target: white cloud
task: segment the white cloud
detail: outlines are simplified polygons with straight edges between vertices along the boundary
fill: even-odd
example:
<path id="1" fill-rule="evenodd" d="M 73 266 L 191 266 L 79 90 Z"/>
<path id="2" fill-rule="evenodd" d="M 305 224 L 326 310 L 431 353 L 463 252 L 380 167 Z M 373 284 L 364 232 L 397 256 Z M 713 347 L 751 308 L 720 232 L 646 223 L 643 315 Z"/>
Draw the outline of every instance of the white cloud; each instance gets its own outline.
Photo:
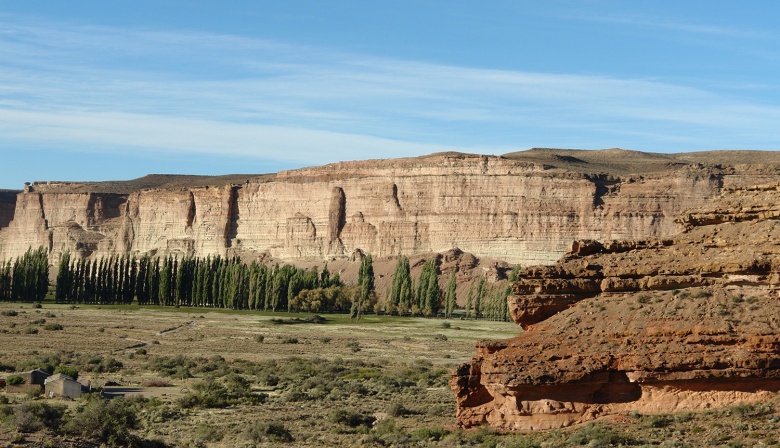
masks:
<path id="1" fill-rule="evenodd" d="M 203 153 L 271 160 L 307 165 L 332 162 L 329 151 L 339 151 L 339 155 L 346 159 L 362 159 L 376 157 L 376 154 L 395 154 L 399 157 L 466 148 L 454 148 L 437 145 L 425 145 L 372 137 L 278 126 L 218 122 L 184 118 L 120 113 L 89 113 L 74 111 L 68 113 L 22 112 L 0 109 L 0 133 L 8 140 L 25 140 L 35 133 L 39 135 L 38 140 L 53 142 L 69 147 L 73 145 L 89 145 L 86 149 L 113 148 L 123 151 L 132 148 L 161 150 L 177 153 Z"/>
<path id="2" fill-rule="evenodd" d="M 131 148 L 258 157 L 311 164 L 337 160 L 412 155 L 451 149 L 498 152 L 497 148 L 520 149 L 527 141 L 550 147 L 562 142 L 569 146 L 592 147 L 631 146 L 647 150 L 663 150 L 652 145 L 672 143 L 677 150 L 741 144 L 777 147 L 780 139 L 771 132 L 780 118 L 780 108 L 757 104 L 699 88 L 653 79 L 625 79 L 593 75 L 536 73 L 460 67 L 370 57 L 223 35 L 69 27 L 61 24 L 30 25 L 0 18 L 0 142 L 43 142 L 124 151 Z"/>

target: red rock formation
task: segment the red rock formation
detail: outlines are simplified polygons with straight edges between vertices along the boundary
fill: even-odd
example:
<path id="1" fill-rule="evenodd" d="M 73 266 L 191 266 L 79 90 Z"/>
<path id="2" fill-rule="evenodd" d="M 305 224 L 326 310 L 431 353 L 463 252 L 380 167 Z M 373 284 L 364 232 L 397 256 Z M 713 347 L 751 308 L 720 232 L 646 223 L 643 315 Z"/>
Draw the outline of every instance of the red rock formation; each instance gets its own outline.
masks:
<path id="1" fill-rule="evenodd" d="M 549 429 L 583 422 L 600 416 L 630 412 L 659 413 L 706 408 L 759 400 L 780 391 L 780 293 L 780 222 L 776 213 L 780 190 L 775 186 L 728 190 L 710 206 L 692 210 L 681 215 L 688 231 L 668 240 L 599 243 L 592 241 L 575 242 L 570 253 L 556 265 L 523 269 L 510 300 L 513 318 L 527 330 L 512 340 L 479 342 L 474 360 L 459 367 L 450 381 L 458 402 L 457 423 L 467 427 L 486 423 L 501 429 Z"/>

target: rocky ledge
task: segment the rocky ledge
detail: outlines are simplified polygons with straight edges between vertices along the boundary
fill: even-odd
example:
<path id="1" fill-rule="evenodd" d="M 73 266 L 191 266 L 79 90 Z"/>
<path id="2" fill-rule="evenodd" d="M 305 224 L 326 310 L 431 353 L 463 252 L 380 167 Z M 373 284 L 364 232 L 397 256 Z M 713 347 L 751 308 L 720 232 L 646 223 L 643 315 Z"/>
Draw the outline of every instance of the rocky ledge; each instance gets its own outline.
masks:
<path id="1" fill-rule="evenodd" d="M 780 283 L 780 223 L 777 212 L 780 195 L 779 185 L 728 189 L 708 206 L 684 212 L 678 220 L 686 231 L 669 239 L 606 242 L 576 241 L 569 252 L 557 265 L 525 268 L 510 300 L 511 316 L 527 331 L 510 340 L 478 342 L 475 359 L 457 369 L 450 383 L 456 396 L 458 424 L 467 427 L 485 424 L 508 430 L 548 429 L 568 426 L 610 414 L 659 413 L 701 409 L 761 400 L 780 391 L 780 305 L 778 290 Z"/>

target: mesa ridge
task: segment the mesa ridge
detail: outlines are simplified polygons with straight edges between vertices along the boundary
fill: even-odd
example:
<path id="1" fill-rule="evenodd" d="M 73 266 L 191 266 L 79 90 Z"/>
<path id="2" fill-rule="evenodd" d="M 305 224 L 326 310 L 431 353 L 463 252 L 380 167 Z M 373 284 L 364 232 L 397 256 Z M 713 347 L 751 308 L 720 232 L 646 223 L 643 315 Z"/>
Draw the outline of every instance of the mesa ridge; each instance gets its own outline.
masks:
<path id="1" fill-rule="evenodd" d="M 286 261 L 348 258 L 358 249 L 378 257 L 444 252 L 456 247 L 475 256 L 526 264 L 551 264 L 565 252 L 573 239 L 614 240 L 673 236 L 681 226 L 673 218 L 686 209 L 702 205 L 725 189 L 778 178 L 780 157 L 772 152 L 653 154 L 614 149 L 598 151 L 538 149 L 500 156 L 442 153 L 416 158 L 347 162 L 264 175 L 196 176 L 148 176 L 131 182 L 34 182 L 22 192 L 0 194 L 0 258 L 17 257 L 30 247 L 45 246 L 54 261 L 65 249 L 80 257 L 129 254 L 257 257 L 265 254 Z M 745 162 L 730 166 L 718 160 Z"/>

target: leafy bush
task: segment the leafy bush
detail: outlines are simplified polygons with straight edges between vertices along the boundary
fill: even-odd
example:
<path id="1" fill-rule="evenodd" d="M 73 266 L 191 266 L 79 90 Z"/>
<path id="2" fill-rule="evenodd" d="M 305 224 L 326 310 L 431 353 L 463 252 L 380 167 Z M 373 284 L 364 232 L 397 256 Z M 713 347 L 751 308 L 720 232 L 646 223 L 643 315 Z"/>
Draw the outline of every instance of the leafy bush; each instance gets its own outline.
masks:
<path id="1" fill-rule="evenodd" d="M 152 380 L 147 380 L 140 383 L 141 388 L 142 387 L 169 387 L 173 385 L 173 384 L 165 380 L 161 379 L 150 379 Z"/>
<path id="2" fill-rule="evenodd" d="M 542 445 L 538 442 L 534 441 L 530 436 L 523 435 L 521 436 L 515 436 L 505 444 L 506 448 L 541 448 Z"/>
<path id="3" fill-rule="evenodd" d="M 401 417 L 413 413 L 408 409 L 401 403 L 396 402 L 389 405 L 386 411 L 391 417 Z"/>
<path id="4" fill-rule="evenodd" d="M 653 428 L 663 428 L 668 426 L 674 422 L 674 420 L 671 416 L 665 415 L 657 415 L 650 417 L 649 426 Z"/>
<path id="5" fill-rule="evenodd" d="M 64 328 L 61 324 L 57 323 L 49 323 L 44 326 L 44 329 L 50 331 L 56 331 L 63 330 Z"/>
<path id="6" fill-rule="evenodd" d="M 745 417 L 757 417 L 767 415 L 774 413 L 774 409 L 772 405 L 768 404 L 752 404 L 740 403 L 730 408 L 731 413 L 738 416 Z"/>
<path id="7" fill-rule="evenodd" d="M 266 401 L 268 396 L 263 393 L 257 394 L 252 391 L 250 382 L 240 375 L 232 373 L 223 378 L 223 384 L 210 377 L 201 382 L 197 383 L 193 386 L 193 391 L 183 397 L 179 400 L 179 404 L 185 408 L 197 407 L 206 408 L 222 408 L 234 404 L 244 403 L 245 404 L 258 404 Z"/>
<path id="8" fill-rule="evenodd" d="M 15 376 L 11 376 L 6 379 L 6 384 L 11 385 L 17 385 L 22 384 L 24 383 L 24 379 L 22 376 L 16 375 Z"/>
<path id="9" fill-rule="evenodd" d="M 177 355 L 173 357 L 154 357 L 148 362 L 147 369 L 161 373 L 166 376 L 180 378 L 188 378 L 192 377 L 191 369 L 195 367 L 196 363 L 182 355 Z"/>
<path id="10" fill-rule="evenodd" d="M 77 408 L 71 419 L 63 426 L 63 431 L 68 434 L 84 437 L 98 443 L 104 443 L 110 446 L 137 446 L 141 443 L 130 431 L 138 426 L 137 412 L 132 405 L 130 401 L 123 398 L 108 400 L 92 395 L 85 404 Z"/>
<path id="11" fill-rule="evenodd" d="M 294 438 L 282 423 L 270 422 L 272 423 L 259 422 L 249 424 L 242 434 L 244 438 L 254 442 L 289 443 L 293 442 Z"/>
<path id="12" fill-rule="evenodd" d="M 334 423 L 345 425 L 354 428 L 360 426 L 371 426 L 375 419 L 373 416 L 368 416 L 352 410 L 344 409 L 334 409 L 329 415 L 329 420 Z"/>
<path id="13" fill-rule="evenodd" d="M 299 342 L 299 340 L 297 338 L 293 337 L 285 337 L 283 338 L 282 339 L 282 343 L 287 344 L 298 344 Z"/>
<path id="14" fill-rule="evenodd" d="M 80 365 L 82 370 L 96 373 L 117 372 L 123 368 L 123 363 L 113 358 L 105 358 L 99 355 L 95 355 L 87 358 L 81 356 L 76 363 Z"/>
<path id="15" fill-rule="evenodd" d="M 14 423 L 18 431 L 24 433 L 29 433 L 38 431 L 45 428 L 56 430 L 61 425 L 66 408 L 64 405 L 51 405 L 45 402 L 26 402 L 16 407 L 14 411 Z"/>
<path id="16" fill-rule="evenodd" d="M 592 423 L 590 423 L 576 431 L 567 439 L 567 444 L 572 445 L 604 446 L 627 445 L 635 445 L 637 441 L 625 434 L 616 431 L 608 427 Z"/>
<path id="17" fill-rule="evenodd" d="M 78 371 L 79 370 L 74 367 L 70 366 L 65 366 L 61 365 L 56 368 L 55 367 L 54 373 L 60 373 L 70 377 L 77 381 L 79 373 Z"/>
<path id="18" fill-rule="evenodd" d="M 441 427 L 435 427 L 433 428 L 419 428 L 411 432 L 413 438 L 422 442 L 440 441 L 451 432 Z"/>
<path id="19" fill-rule="evenodd" d="M 9 311 L 4 311 L 0 312 L 0 315 L 5 316 L 11 317 L 19 315 L 18 314 L 18 312 L 14 310 L 7 310 Z"/>

